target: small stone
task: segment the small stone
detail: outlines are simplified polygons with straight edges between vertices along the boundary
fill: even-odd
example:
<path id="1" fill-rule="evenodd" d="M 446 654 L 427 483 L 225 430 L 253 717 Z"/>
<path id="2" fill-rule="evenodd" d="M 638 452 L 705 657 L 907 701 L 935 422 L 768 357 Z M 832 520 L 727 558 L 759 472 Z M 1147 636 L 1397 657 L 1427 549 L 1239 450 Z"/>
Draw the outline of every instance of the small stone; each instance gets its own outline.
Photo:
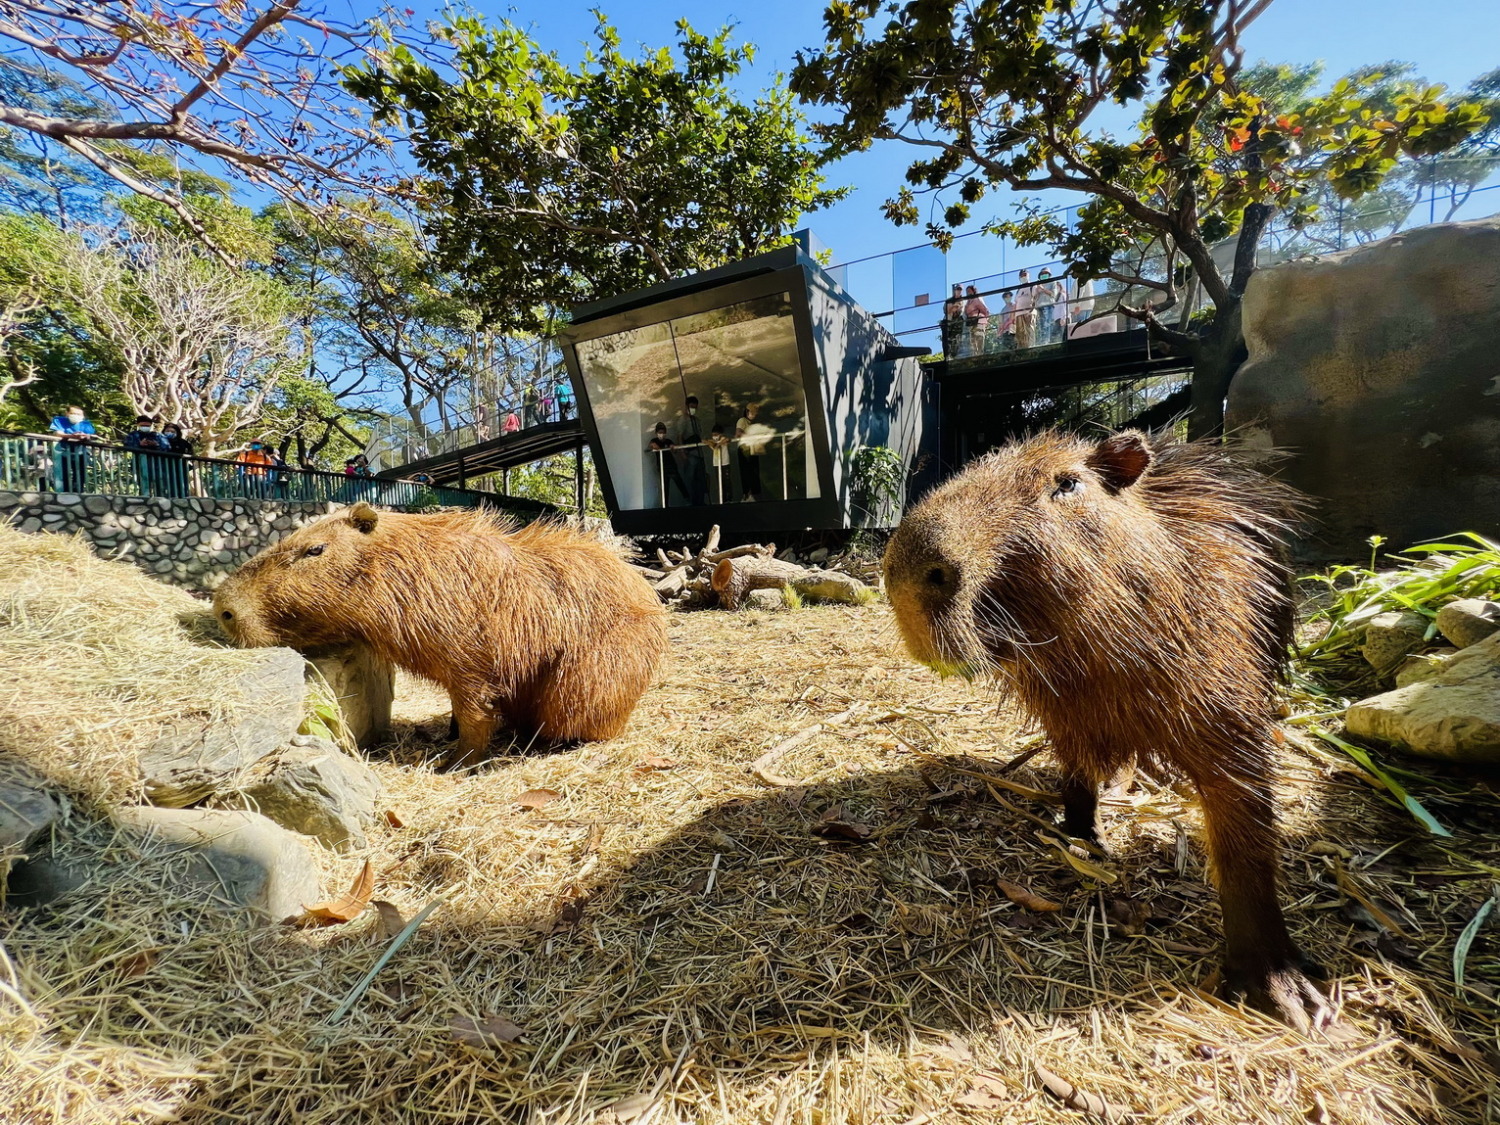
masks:
<path id="1" fill-rule="evenodd" d="M 40 519 L 36 517 L 27 517 L 19 522 L 17 526 L 20 531 L 24 533 L 35 533 L 41 531 L 42 527 L 42 523 Z"/>
<path id="2" fill-rule="evenodd" d="M 1448 604 L 1439 609 L 1437 616 L 1438 629 L 1446 639 L 1459 649 L 1463 649 L 1479 642 L 1500 629 L 1500 603 L 1479 599 L 1462 599 Z"/>
<path id="3" fill-rule="evenodd" d="M 66 805 L 64 800 L 50 792 L 45 779 L 12 757 L 0 757 L 0 858 L 26 852 L 52 825 L 63 817 Z"/>
<path id="4" fill-rule="evenodd" d="M 56 496 L 56 501 L 63 506 L 77 506 L 83 504 L 83 498 L 81 494 L 67 493 L 58 493 Z"/>
<path id="5" fill-rule="evenodd" d="M 763 588 L 749 591 L 746 595 L 743 602 L 744 608 L 768 611 L 778 611 L 786 608 L 782 590 L 775 588 Z"/>
<path id="6" fill-rule="evenodd" d="M 108 540 L 113 539 L 121 534 L 121 529 L 115 526 L 101 525 L 96 525 L 89 533 L 91 538 L 96 539 Z"/>
<path id="7" fill-rule="evenodd" d="M 114 822 L 142 842 L 145 861 L 188 853 L 191 863 L 163 862 L 162 875 L 209 902 L 230 901 L 279 922 L 300 915 L 305 906 L 320 900 L 319 870 L 315 858 L 301 838 L 263 816 L 246 811 L 144 807 L 116 809 Z"/>
<path id="8" fill-rule="evenodd" d="M 1434 676 L 1352 704 L 1345 717 L 1350 734 L 1390 744 L 1416 755 L 1464 763 L 1500 764 L 1500 632 L 1458 652 Z"/>
<path id="9" fill-rule="evenodd" d="M 0 509 L 8 509 L 19 506 L 23 503 L 21 496 L 15 492 L 5 491 L 0 491 Z"/>
<path id="10" fill-rule="evenodd" d="M 1404 611 L 1390 611 L 1376 615 L 1371 619 L 1366 629 L 1362 651 L 1365 659 L 1378 672 L 1385 676 L 1408 655 L 1423 644 L 1429 620 L 1420 614 Z"/>
<path id="11" fill-rule="evenodd" d="M 816 565 L 826 561 L 830 553 L 827 548 L 817 548 L 809 553 L 807 557 L 809 562 Z"/>
<path id="12" fill-rule="evenodd" d="M 104 496 L 92 495 L 84 498 L 83 505 L 86 511 L 94 515 L 102 515 L 111 510 L 111 499 Z"/>
<path id="13" fill-rule="evenodd" d="M 1394 679 L 1396 686 L 1400 688 L 1432 678 L 1446 666 L 1450 659 L 1459 650 L 1451 648 L 1440 648 L 1409 657 L 1397 668 Z"/>
<path id="14" fill-rule="evenodd" d="M 61 523 L 65 518 L 64 514 L 59 512 L 45 512 L 41 517 L 43 522 L 47 524 L 52 524 Z"/>
<path id="15" fill-rule="evenodd" d="M 174 565 L 171 559 L 163 558 L 153 563 L 151 568 L 153 573 L 160 574 L 167 574 L 172 572 Z"/>
<path id="16" fill-rule="evenodd" d="M 798 560 L 794 549 L 786 547 L 775 556 L 779 561 L 795 563 Z"/>

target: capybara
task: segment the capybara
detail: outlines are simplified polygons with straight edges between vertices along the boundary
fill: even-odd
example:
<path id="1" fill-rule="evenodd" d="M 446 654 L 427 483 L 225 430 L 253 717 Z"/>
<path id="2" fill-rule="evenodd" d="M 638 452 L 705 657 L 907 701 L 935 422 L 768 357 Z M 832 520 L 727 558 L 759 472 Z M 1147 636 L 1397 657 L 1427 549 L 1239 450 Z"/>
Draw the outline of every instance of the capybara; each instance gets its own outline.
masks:
<path id="1" fill-rule="evenodd" d="M 602 543 L 545 521 L 514 530 L 500 517 L 480 512 L 401 515 L 359 504 L 296 531 L 250 560 L 217 590 L 213 607 L 222 627 L 238 644 L 307 646 L 362 641 L 382 658 L 447 689 L 459 736 L 457 766 L 481 759 L 501 718 L 544 739 L 559 741 L 608 739 L 621 732 L 641 694 L 650 686 L 668 643 L 664 612 L 645 580 Z"/>
<path id="2" fill-rule="evenodd" d="M 1291 578 L 1282 544 L 1303 509 L 1300 494 L 1243 465 L 1224 447 L 1123 432 L 1094 440 L 1049 431 L 994 451 L 927 496 L 901 521 L 883 563 L 888 595 L 910 654 L 943 674 L 994 675 L 1042 725 L 1063 768 L 1064 827 L 1073 835 L 1098 843 L 1097 801 L 1100 784 L 1138 760 L 1187 775 L 1201 796 L 1211 865 L 1223 908 L 1227 990 L 1301 1028 L 1327 1019 L 1327 1003 L 1303 973 L 1307 966 L 1287 932 L 1277 897 L 1278 844 L 1270 779 L 1277 687 L 1292 628 Z"/>

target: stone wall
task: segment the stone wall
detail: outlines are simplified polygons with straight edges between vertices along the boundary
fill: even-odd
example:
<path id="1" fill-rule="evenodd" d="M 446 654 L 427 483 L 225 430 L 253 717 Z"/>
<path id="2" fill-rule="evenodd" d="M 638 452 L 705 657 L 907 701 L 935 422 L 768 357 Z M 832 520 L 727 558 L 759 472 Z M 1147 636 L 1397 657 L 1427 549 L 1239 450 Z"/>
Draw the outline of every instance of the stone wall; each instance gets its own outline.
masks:
<path id="1" fill-rule="evenodd" d="M 22 532 L 84 533 L 101 557 L 127 560 L 159 579 L 197 591 L 212 590 L 242 563 L 295 529 L 345 506 L 334 502 L 301 503 L 230 500 L 147 498 L 65 493 L 0 491 L 0 518 L 10 518 Z"/>
<path id="2" fill-rule="evenodd" d="M 1254 444 L 1279 448 L 1291 455 L 1280 470 L 1287 480 L 1315 498 L 1320 531 L 1311 552 L 1329 557 L 1368 558 L 1367 537 L 1383 534 L 1389 550 L 1467 529 L 1493 536 L 1500 532 L 1500 216 L 1482 220 L 1417 228 L 1347 252 L 1282 264 L 1253 275 L 1242 306 L 1249 357 L 1231 384 L 1226 424 Z"/>

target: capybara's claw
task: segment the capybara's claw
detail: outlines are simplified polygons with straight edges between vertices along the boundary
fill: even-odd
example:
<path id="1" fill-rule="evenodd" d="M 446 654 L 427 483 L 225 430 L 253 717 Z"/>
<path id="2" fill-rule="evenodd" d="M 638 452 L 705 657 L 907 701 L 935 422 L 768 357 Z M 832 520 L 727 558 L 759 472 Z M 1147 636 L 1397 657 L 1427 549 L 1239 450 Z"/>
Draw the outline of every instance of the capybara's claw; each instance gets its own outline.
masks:
<path id="1" fill-rule="evenodd" d="M 1248 1006 L 1280 1020 L 1305 1035 L 1328 1029 L 1334 1022 L 1333 1010 L 1327 998 L 1308 976 L 1302 965 L 1298 964 L 1268 970 L 1262 973 L 1238 974 L 1229 969 L 1225 972 L 1223 992 L 1227 999 L 1244 1001 Z"/>

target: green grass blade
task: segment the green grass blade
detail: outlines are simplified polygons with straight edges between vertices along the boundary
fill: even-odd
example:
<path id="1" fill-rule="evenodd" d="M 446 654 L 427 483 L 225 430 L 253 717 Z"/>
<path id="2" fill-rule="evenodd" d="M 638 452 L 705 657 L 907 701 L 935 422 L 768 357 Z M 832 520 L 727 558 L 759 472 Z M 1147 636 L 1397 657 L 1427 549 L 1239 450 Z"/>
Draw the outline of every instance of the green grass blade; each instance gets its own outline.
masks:
<path id="1" fill-rule="evenodd" d="M 1458 993 L 1461 998 L 1464 986 L 1465 965 L 1468 953 L 1482 926 L 1495 905 L 1497 899 L 1493 894 L 1483 904 L 1461 933 L 1455 945 L 1453 956 L 1453 974 Z"/>

